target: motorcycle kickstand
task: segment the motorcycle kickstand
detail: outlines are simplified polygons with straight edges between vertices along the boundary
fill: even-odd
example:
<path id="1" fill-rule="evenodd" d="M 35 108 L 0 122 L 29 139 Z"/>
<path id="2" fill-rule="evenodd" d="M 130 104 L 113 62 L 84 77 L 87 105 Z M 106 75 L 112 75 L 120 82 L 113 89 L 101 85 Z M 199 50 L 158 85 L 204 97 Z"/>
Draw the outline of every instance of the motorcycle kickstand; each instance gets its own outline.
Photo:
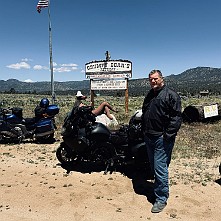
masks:
<path id="1" fill-rule="evenodd" d="M 108 160 L 107 163 L 106 169 L 105 169 L 104 174 L 105 176 L 108 172 L 108 170 L 111 166 L 112 168 L 114 164 L 114 162 L 113 158 L 112 158 Z"/>

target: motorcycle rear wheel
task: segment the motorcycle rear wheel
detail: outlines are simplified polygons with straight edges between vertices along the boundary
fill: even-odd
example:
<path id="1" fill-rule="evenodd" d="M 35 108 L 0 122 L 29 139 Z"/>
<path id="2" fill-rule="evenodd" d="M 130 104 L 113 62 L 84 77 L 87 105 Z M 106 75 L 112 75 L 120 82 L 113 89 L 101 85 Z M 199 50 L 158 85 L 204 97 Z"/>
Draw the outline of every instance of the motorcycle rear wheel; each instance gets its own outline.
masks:
<path id="1" fill-rule="evenodd" d="M 66 145 L 62 143 L 58 148 L 56 151 L 56 156 L 60 163 L 63 164 L 73 164 L 75 162 L 76 158 L 76 156 L 73 151 L 69 150 L 67 146 Z"/>

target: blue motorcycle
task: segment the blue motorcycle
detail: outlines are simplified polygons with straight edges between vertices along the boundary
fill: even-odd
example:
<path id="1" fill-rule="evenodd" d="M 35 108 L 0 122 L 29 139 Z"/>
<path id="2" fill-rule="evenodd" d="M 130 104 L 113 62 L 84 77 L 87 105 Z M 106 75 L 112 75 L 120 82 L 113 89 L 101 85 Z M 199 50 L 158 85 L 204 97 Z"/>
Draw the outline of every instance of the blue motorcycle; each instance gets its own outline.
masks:
<path id="1" fill-rule="evenodd" d="M 19 143 L 27 139 L 31 139 L 37 142 L 42 143 L 50 143 L 54 141 L 54 133 L 56 128 L 55 121 L 55 115 L 59 113 L 59 107 L 56 105 L 49 105 L 46 109 L 43 118 L 32 117 L 34 118 L 23 118 L 22 108 L 16 108 L 18 107 L 10 108 L 0 108 L 0 143 Z"/>

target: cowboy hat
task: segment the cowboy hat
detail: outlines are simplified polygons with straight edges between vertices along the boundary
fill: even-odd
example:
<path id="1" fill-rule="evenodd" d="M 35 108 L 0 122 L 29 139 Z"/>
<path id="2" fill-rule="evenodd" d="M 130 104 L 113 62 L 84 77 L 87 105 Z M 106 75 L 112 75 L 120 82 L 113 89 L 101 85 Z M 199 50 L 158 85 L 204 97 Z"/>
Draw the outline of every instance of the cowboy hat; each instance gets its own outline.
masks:
<path id="1" fill-rule="evenodd" d="M 82 91 L 77 91 L 76 97 L 83 97 L 84 95 L 80 92 Z"/>

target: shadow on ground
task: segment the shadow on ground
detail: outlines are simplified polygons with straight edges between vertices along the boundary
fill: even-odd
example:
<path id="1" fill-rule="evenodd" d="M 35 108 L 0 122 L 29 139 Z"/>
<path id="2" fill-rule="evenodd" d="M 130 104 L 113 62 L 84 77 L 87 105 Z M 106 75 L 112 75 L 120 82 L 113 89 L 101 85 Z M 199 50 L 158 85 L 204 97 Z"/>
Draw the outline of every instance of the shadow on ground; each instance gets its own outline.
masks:
<path id="1" fill-rule="evenodd" d="M 216 183 L 220 185 L 221 185 L 221 178 L 214 181 L 216 182 Z"/>
<path id="2" fill-rule="evenodd" d="M 118 172 L 131 179 L 133 186 L 134 191 L 136 194 L 146 196 L 147 200 L 151 203 L 153 204 L 155 200 L 153 189 L 153 176 L 150 171 L 149 165 L 141 165 L 137 166 L 132 163 L 131 164 L 123 165 L 118 165 L 114 167 L 110 168 L 109 167 L 108 173 Z M 94 172 L 101 172 L 103 171 L 105 176 L 105 170 L 106 168 L 104 164 L 95 163 L 89 162 L 79 162 L 81 163 L 76 163 L 73 165 L 68 165 L 58 164 L 58 166 L 60 166 L 67 171 L 67 175 L 68 174 L 72 171 L 74 171 L 84 173 L 88 173 L 90 174 Z"/>

